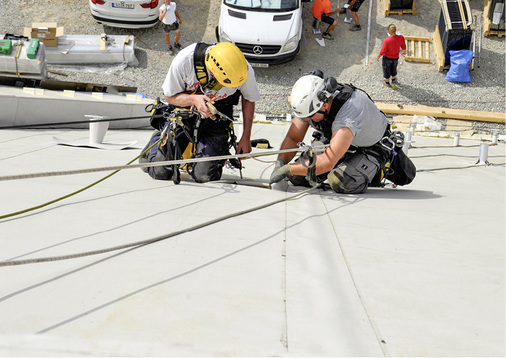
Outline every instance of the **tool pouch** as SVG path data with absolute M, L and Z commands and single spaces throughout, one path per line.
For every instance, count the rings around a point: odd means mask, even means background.
M 406 185 L 411 183 L 414 179 L 416 175 L 416 168 L 413 162 L 408 158 L 404 152 L 400 148 L 396 153 L 391 163 L 390 168 L 385 178 L 397 185 Z
M 371 155 L 363 153 L 355 153 L 347 157 L 335 168 L 328 174 L 328 180 L 330 185 L 333 190 L 340 193 L 353 194 L 361 193 L 365 192 L 368 186 L 374 178 L 380 167 L 378 160 Z

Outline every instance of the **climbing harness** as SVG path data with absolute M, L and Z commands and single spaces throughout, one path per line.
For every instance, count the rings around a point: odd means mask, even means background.
M 195 146 L 196 138 L 192 138 L 183 121 L 189 119 L 191 116 L 198 115 L 198 112 L 193 105 L 190 109 L 182 108 L 177 108 L 169 113 L 164 111 L 164 117 L 167 122 L 160 136 L 161 141 L 159 147 L 162 148 L 167 145 L 173 156 L 176 159 L 183 159 L 183 153 L 177 141 L 178 128 L 183 132 L 190 142 L 190 145 Z M 173 172 L 172 180 L 176 184 L 180 183 L 180 164 L 172 164 Z
M 163 116 L 166 123 L 161 133 L 162 140 L 160 144 L 160 149 L 168 145 L 167 151 L 172 152 L 172 159 L 178 160 L 181 159 L 195 158 L 197 143 L 199 143 L 199 133 L 203 120 L 199 112 L 194 105 L 189 108 L 175 108 L 169 112 L 164 109 Z M 224 125 L 228 135 L 228 146 L 237 149 L 237 138 L 234 131 L 232 119 L 216 109 L 211 103 L 207 102 L 207 105 L 212 114 L 211 121 L 225 121 Z M 180 184 L 180 164 L 172 164 L 173 174 L 172 179 L 175 184 Z M 242 180 L 242 164 L 238 158 L 229 158 L 226 162 L 232 167 L 239 169 Z M 180 148 L 177 137 L 182 131 L 189 141 L 188 148 Z M 186 163 L 183 167 L 190 175 L 194 167 L 190 163 Z M 193 133 L 189 134 L 189 127 L 193 126 L 189 123 L 194 120 L 193 129 Z M 189 155 L 184 155 L 188 150 Z

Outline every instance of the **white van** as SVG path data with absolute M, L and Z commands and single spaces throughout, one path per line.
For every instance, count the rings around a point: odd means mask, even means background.
M 299 50 L 302 33 L 302 4 L 312 0 L 222 0 L 220 19 L 216 31 L 217 41 L 222 42 L 226 41 L 231 42 L 238 46 L 252 65 L 267 67 L 270 64 L 279 64 L 289 61 L 295 57 Z

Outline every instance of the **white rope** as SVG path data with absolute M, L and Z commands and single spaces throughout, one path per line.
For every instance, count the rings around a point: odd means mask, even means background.
M 0 181 L 45 177 L 81 174 L 87 173 L 109 171 L 128 169 L 161 166 L 167 166 L 172 165 L 219 160 L 226 160 L 235 158 L 242 159 L 280 154 L 290 152 L 302 151 L 304 149 L 297 148 L 289 149 L 259 153 L 254 153 L 230 155 L 217 156 L 194 158 L 177 160 L 163 161 L 144 163 L 126 165 L 122 165 L 102 167 L 68 170 L 64 171 L 44 172 L 23 174 L 0 176 Z
M 57 261 L 77 258 L 105 253 L 118 250 L 147 245 L 185 233 L 189 232 L 235 217 L 239 216 L 271 206 L 281 202 L 284 202 L 301 196 L 316 188 L 317 187 L 312 187 L 296 194 L 248 209 L 229 214 L 194 226 L 150 239 L 135 242 L 102 249 L 72 254 L 57 256 L 18 260 L 4 261 L 0 262 L 0 267 L 20 265 L 45 262 Z

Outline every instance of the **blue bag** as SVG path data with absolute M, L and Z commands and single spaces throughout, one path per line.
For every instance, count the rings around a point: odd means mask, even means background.
M 471 79 L 469 71 L 469 63 L 473 60 L 474 52 L 470 50 L 459 50 L 457 51 L 450 51 L 450 68 L 447 75 L 445 79 L 451 82 L 471 82 Z

